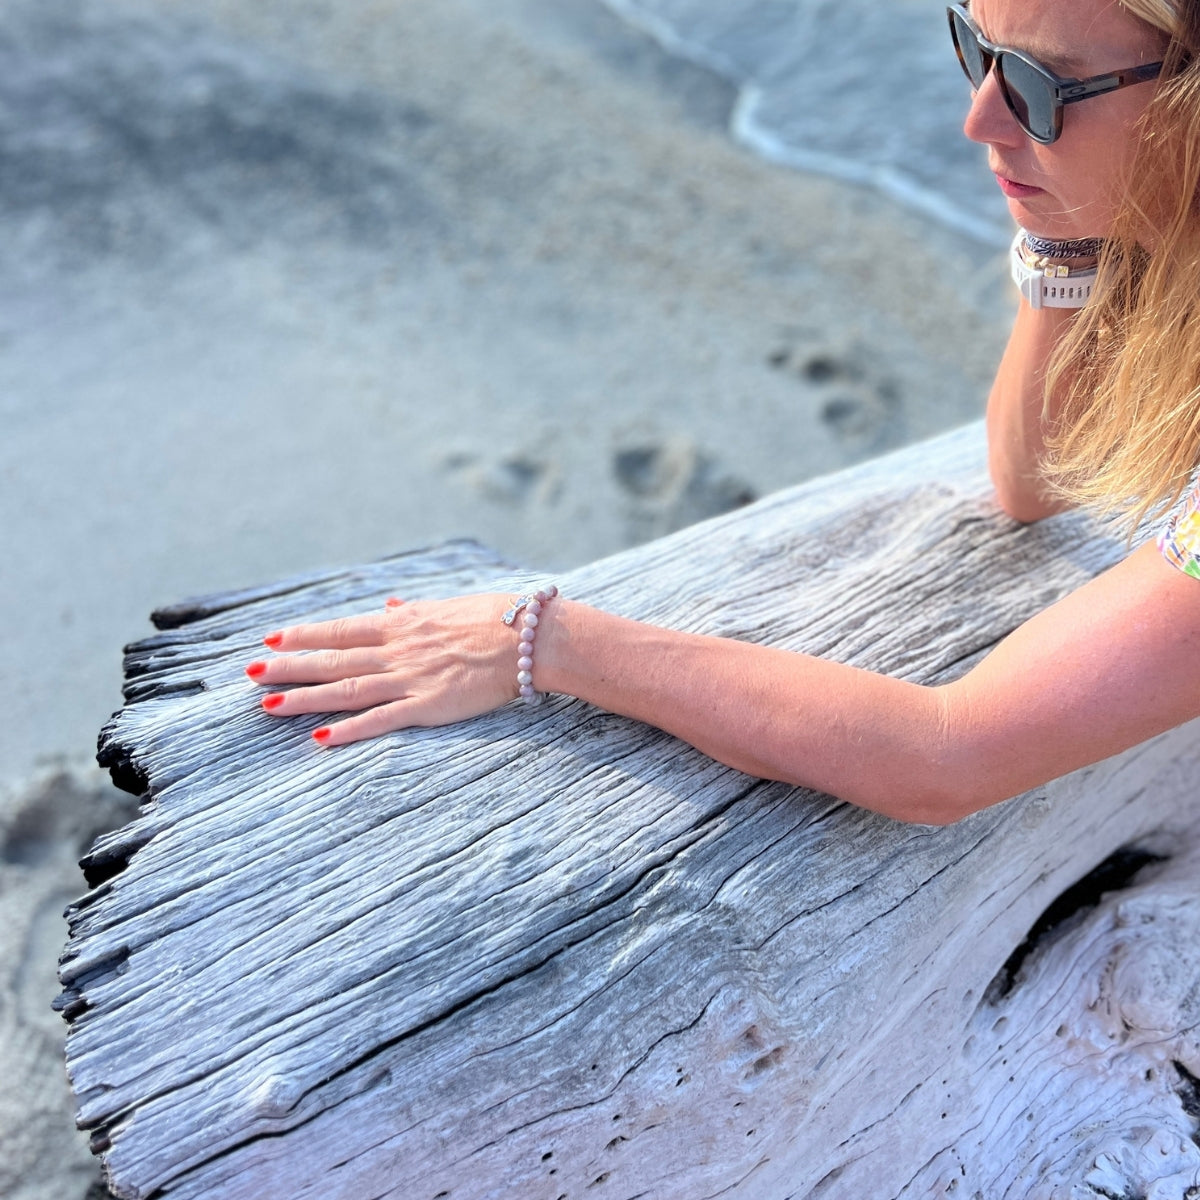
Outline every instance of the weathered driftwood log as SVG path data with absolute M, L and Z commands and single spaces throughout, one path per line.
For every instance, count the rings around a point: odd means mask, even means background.
M 483 587 L 517 591 L 519 575 L 474 545 L 459 544 L 276 587 L 197 602 L 157 615 L 163 632 L 129 649 L 127 705 L 103 734 L 101 756 L 122 785 L 145 793 L 144 816 L 100 841 L 84 865 L 94 890 L 69 910 L 71 940 L 62 959 L 68 1064 L 80 1115 L 118 1196 L 203 1200 L 406 1200 L 862 1197 L 1196 1196 L 1200 1190 L 1200 887 L 1200 754 L 1194 725 L 947 828 L 907 826 L 814 794 L 746 777 L 653 730 L 564 699 L 325 753 L 307 738 L 316 721 L 268 719 L 241 671 L 265 630 L 296 619 L 362 611 L 396 590 L 412 597 Z M 1023 529 L 992 507 L 982 466 L 982 430 L 975 426 L 573 572 L 559 580 L 567 594 L 649 621 L 823 654 L 914 679 L 940 680 L 960 672 L 1021 621 L 1115 560 L 1122 550 L 1073 515 Z

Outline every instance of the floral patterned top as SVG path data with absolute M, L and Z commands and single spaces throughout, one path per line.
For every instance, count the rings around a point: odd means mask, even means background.
M 1166 523 L 1159 536 L 1157 544 L 1166 560 L 1189 576 L 1200 579 L 1200 479 L 1195 484 L 1185 504 L 1178 508 Z

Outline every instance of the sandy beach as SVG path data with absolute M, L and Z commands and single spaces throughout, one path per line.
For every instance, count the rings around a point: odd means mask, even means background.
M 89 762 L 98 729 L 121 701 L 121 645 L 146 634 L 156 605 L 464 535 L 527 565 L 550 570 L 598 558 L 790 484 L 978 417 L 1012 308 L 1000 254 L 868 190 L 766 164 L 730 139 L 731 85 L 666 53 L 594 0 L 454 0 L 333 6 L 314 0 L 115 0 L 111 3 L 14 0 L 0 45 L 5 246 L 0 258 L 0 471 L 3 667 L 10 709 L 0 731 L 0 902 L 5 974 L 0 996 L 0 1194 L 15 1200 L 82 1200 L 98 1172 L 73 1121 L 61 1064 L 63 1024 L 51 1011 L 64 905 L 84 889 L 75 860 L 96 833 L 124 821 L 133 808 Z

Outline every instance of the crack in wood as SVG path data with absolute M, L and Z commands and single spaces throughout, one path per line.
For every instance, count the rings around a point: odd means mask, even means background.
M 1171 1064 L 1179 1077 L 1180 1085 L 1176 1090 L 1185 1114 L 1200 1122 L 1200 1079 L 1189 1070 L 1184 1064 L 1177 1059 L 1173 1059 Z M 1192 1136 L 1200 1146 L 1200 1129 Z
M 1166 861 L 1166 857 L 1133 845 L 1120 847 L 1059 895 L 1038 917 L 1023 940 L 1018 944 L 986 989 L 981 1003 L 992 1006 L 1009 995 L 1017 983 L 1022 965 L 1043 946 L 1053 940 L 1059 930 L 1074 918 L 1096 907 L 1105 893 L 1126 889 L 1132 885 L 1139 872 L 1149 865 Z
M 194 697 L 208 690 L 203 680 L 186 680 L 166 682 L 151 676 L 125 683 L 122 689 L 123 697 L 127 703 L 134 704 L 157 699 Z

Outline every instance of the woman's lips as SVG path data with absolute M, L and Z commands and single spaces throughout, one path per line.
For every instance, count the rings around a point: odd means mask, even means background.
M 1031 197 L 1042 193 L 1044 189 L 1020 183 L 995 173 L 998 184 L 1003 193 L 1010 198 L 1022 199 Z

